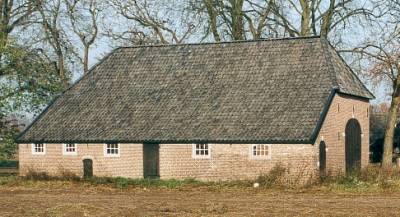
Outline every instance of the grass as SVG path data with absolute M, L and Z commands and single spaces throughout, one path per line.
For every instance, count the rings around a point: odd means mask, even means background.
M 205 188 L 211 191 L 220 191 L 236 189 L 253 189 L 253 183 L 259 183 L 258 190 L 292 190 L 297 191 L 312 190 L 334 192 L 400 192 L 400 168 L 383 169 L 376 166 L 370 166 L 360 171 L 345 175 L 346 174 L 326 175 L 304 185 L 299 183 L 294 184 L 286 179 L 287 169 L 278 165 L 267 174 L 260 176 L 254 180 L 223 181 L 215 182 L 205 182 L 194 179 L 185 179 L 181 180 L 173 179 L 134 179 L 119 177 L 95 177 L 83 179 L 67 171 L 63 171 L 61 176 L 56 177 L 43 173 L 33 171 L 29 171 L 26 177 L 11 176 L 0 176 L 0 186 L 18 186 L 33 187 L 36 185 L 41 186 L 54 183 L 57 183 L 63 186 L 68 185 L 93 186 L 93 187 L 104 186 L 120 189 L 136 187 L 148 189 L 153 188 L 175 189 L 188 188 Z
M 126 188 L 130 186 L 134 187 L 153 188 L 161 187 L 164 188 L 173 189 L 188 185 L 193 186 L 198 186 L 203 185 L 206 183 L 193 179 L 185 179 L 181 180 L 173 179 L 165 179 L 167 180 L 161 179 L 152 178 L 140 179 L 133 179 L 121 177 L 112 178 L 108 177 L 93 177 L 83 181 L 90 183 L 94 185 L 104 184 L 113 185 L 118 188 Z

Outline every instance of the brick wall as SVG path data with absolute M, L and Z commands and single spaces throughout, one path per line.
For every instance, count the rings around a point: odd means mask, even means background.
M 303 175 L 307 177 L 314 174 L 317 168 L 317 161 L 318 159 L 316 147 L 309 144 L 276 144 L 270 145 L 271 151 L 271 159 L 256 159 L 251 156 L 250 152 L 251 148 L 251 144 L 210 144 L 211 152 L 211 158 L 207 159 L 200 159 L 192 158 L 192 144 L 160 144 L 160 176 L 163 178 L 189 178 L 191 177 L 203 180 L 249 179 L 253 179 L 260 175 L 265 174 L 273 168 L 277 163 L 281 163 L 284 167 L 289 168 L 291 174 L 296 176 Z
M 113 177 L 117 176 L 121 176 L 133 178 L 139 178 L 143 176 L 142 144 L 120 144 L 120 157 L 105 157 L 104 154 L 103 144 L 77 144 L 77 155 L 63 155 L 62 144 L 46 144 L 46 151 L 45 155 L 33 155 L 32 153 L 31 144 L 19 144 L 19 162 L 20 174 L 24 176 L 30 167 L 36 171 L 43 171 L 55 176 L 62 170 L 66 170 L 81 176 L 83 175 L 83 159 L 88 158 L 93 160 L 93 173 L 97 176 L 109 176 Z
M 326 154 L 327 170 L 334 173 L 341 172 L 345 172 L 345 129 L 348 121 L 353 118 L 357 119 L 361 127 L 362 134 L 361 143 L 361 163 L 363 168 L 369 164 L 369 114 L 367 114 L 369 107 L 368 101 L 361 100 L 356 98 L 340 94 L 336 94 L 333 100 L 326 117 L 317 140 L 314 146 L 318 147 L 322 137 L 326 144 L 327 150 Z M 354 114 L 353 111 L 353 106 L 354 108 Z

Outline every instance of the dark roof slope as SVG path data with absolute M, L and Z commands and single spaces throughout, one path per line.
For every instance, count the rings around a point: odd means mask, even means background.
M 198 141 L 223 142 L 309 142 L 317 130 L 317 126 L 332 90 L 336 88 L 341 92 L 365 98 L 373 98 L 371 94 L 345 64 L 325 39 L 315 37 L 310 38 L 284 39 L 184 45 L 132 47 L 117 49 L 89 73 L 57 99 L 48 108 L 20 138 L 19 142 L 101 142 L 105 141 L 136 142 L 150 141 L 161 142 L 193 142 Z

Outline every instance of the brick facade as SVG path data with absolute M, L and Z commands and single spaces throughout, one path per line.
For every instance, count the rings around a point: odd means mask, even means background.
M 209 159 L 202 159 L 192 158 L 192 144 L 162 144 L 160 147 L 160 176 L 163 178 L 186 178 L 190 177 L 205 180 L 247 179 L 253 179 L 260 175 L 265 174 L 278 163 L 285 167 L 291 168 L 291 172 L 298 174 L 310 175 L 314 173 L 316 169 L 318 156 L 315 147 L 309 144 L 274 144 L 270 145 L 271 159 L 257 159 L 252 157 L 250 152 L 252 144 L 210 144 L 211 156 Z
M 81 176 L 83 175 L 83 159 L 93 159 L 93 173 L 97 176 L 108 176 L 113 177 L 120 176 L 132 178 L 138 178 L 143 177 L 142 144 L 120 144 L 120 157 L 108 157 L 104 156 L 104 144 L 77 144 L 77 155 L 63 155 L 63 144 L 46 144 L 46 153 L 43 155 L 33 155 L 32 153 L 31 144 L 19 144 L 19 169 L 21 175 L 25 175 L 30 168 L 36 171 L 46 172 L 51 175 L 57 175 L 62 171 L 69 171 Z
M 345 140 L 344 133 L 347 121 L 353 118 L 358 120 L 362 129 L 362 166 L 366 166 L 368 162 L 369 146 L 369 131 L 368 102 L 347 96 L 336 94 L 328 111 L 327 115 L 315 144 L 270 144 L 271 157 L 267 159 L 255 159 L 251 157 L 251 144 L 210 144 L 211 154 L 210 158 L 198 159 L 192 157 L 192 144 L 160 144 L 159 155 L 159 170 L 161 178 L 194 178 L 206 180 L 247 179 L 269 172 L 278 162 L 289 168 L 291 173 L 301 177 L 309 176 L 318 171 L 319 151 L 319 143 L 323 138 L 327 147 L 327 169 L 334 172 L 344 171 L 345 161 L 344 144 Z M 120 176 L 134 178 L 143 178 L 143 151 L 142 144 L 120 144 L 120 157 L 104 157 L 103 144 L 77 144 L 77 156 L 63 156 L 62 144 L 46 144 L 46 155 L 32 155 L 31 144 L 19 144 L 20 175 L 25 175 L 29 168 L 39 171 L 44 171 L 54 175 L 65 169 L 79 175 L 83 175 L 83 159 L 88 158 L 93 159 L 93 173 L 97 176 Z
M 339 94 L 336 94 L 334 97 L 323 124 L 320 131 L 318 138 L 316 141 L 315 146 L 319 146 L 321 140 L 323 139 L 326 144 L 327 149 L 326 154 L 327 170 L 334 173 L 341 172 L 345 172 L 345 130 L 347 122 L 354 117 L 358 121 L 361 127 L 362 136 L 361 139 L 361 163 L 362 167 L 368 166 L 369 160 L 369 103 L 365 100 L 360 100 L 356 98 Z M 352 111 L 354 106 L 354 112 Z

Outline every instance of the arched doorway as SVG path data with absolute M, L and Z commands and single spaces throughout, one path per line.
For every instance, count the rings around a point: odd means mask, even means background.
M 353 118 L 348 121 L 346 126 L 345 133 L 345 157 L 346 169 L 346 173 L 348 173 L 355 170 L 360 170 L 361 166 L 361 128 L 359 122 L 355 119 Z
M 319 167 L 320 173 L 321 175 L 325 175 L 326 167 L 326 145 L 324 141 L 321 141 L 319 147 Z
M 84 178 L 89 178 L 93 176 L 93 161 L 90 159 L 84 159 L 83 162 L 83 173 Z

